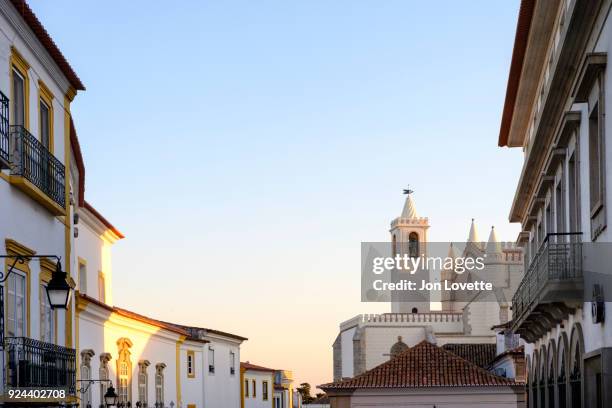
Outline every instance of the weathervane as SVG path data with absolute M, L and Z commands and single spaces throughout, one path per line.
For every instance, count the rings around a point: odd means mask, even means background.
M 408 187 L 408 188 L 403 190 L 403 194 L 409 195 L 410 194 L 414 192 L 414 191 L 409 188 L 409 184 Z

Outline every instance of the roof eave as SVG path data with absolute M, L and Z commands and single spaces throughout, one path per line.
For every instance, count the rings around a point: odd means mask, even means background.
M 516 144 L 508 144 L 508 140 L 514 112 L 522 70 L 526 52 L 531 24 L 536 1 L 534 0 L 522 0 L 520 6 L 515 37 L 505 98 L 498 141 L 499 147 L 516 147 Z

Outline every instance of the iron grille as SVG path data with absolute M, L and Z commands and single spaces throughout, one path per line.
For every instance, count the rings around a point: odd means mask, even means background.
M 5 168 L 9 168 L 9 99 L 0 91 L 0 169 Z
M 11 174 L 21 176 L 28 180 L 55 202 L 65 208 L 65 167 L 50 151 L 27 130 L 22 126 L 10 126 L 10 158 L 12 167 Z
M 7 387 L 16 388 L 31 387 L 42 388 L 46 387 L 66 389 L 68 395 L 76 395 L 76 350 L 24 337 L 6 337 L 4 344 L 7 361 L 6 382 Z
M 525 275 L 513 297 L 512 303 L 514 324 L 520 321 L 524 314 L 528 313 L 530 309 L 537 300 L 540 293 L 546 284 L 551 281 L 569 281 L 582 278 L 582 247 L 580 237 L 581 233 L 552 233 L 547 235 L 529 266 Z

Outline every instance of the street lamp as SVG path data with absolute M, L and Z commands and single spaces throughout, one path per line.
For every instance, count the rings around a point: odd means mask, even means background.
M 112 387 L 112 383 L 108 388 L 104 396 L 105 403 L 107 407 L 115 406 L 117 402 L 118 397 L 113 386 Z
M 70 296 L 71 288 L 66 279 L 66 272 L 62 271 L 61 267 L 61 263 L 58 259 L 55 272 L 52 275 L 51 279 L 46 287 L 47 296 L 52 309 L 66 309 L 68 301 Z
M 56 270 L 52 273 L 52 277 L 46 288 L 48 298 L 51 308 L 56 309 L 66 309 L 70 294 L 71 288 L 66 279 L 67 275 L 62 269 L 60 259 L 57 255 L 0 255 L 0 259 L 4 258 L 13 259 L 13 263 L 10 266 L 6 275 L 0 270 L 0 283 L 5 282 L 13 271 L 17 263 L 23 264 L 31 259 L 52 258 L 56 259 Z

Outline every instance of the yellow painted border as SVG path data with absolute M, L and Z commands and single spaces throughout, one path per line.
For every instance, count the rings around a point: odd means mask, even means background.
M 54 155 L 54 112 L 53 103 L 54 95 L 45 84 L 42 80 L 38 79 L 38 102 L 43 101 L 47 106 L 49 110 L 49 151 Z M 42 121 L 41 119 L 40 102 L 38 106 L 39 118 L 39 138 L 42 143 Z
M 179 408 L 182 404 L 181 387 L 181 381 L 180 376 L 181 372 L 180 365 L 180 351 L 181 343 L 182 345 L 187 337 L 183 335 L 179 337 L 176 343 L 176 371 L 175 369 L 176 375 L 176 393 L 177 405 Z
M 42 290 L 42 286 L 49 283 L 51 279 L 52 275 L 56 268 L 56 263 L 47 258 L 41 258 L 40 261 L 39 287 L 41 292 L 39 296 L 46 296 L 46 293 Z M 54 316 L 54 343 L 57 344 L 58 342 L 58 314 L 57 309 L 53 310 Z M 42 333 L 41 336 L 42 339 Z
M 269 383 L 266 379 L 266 381 L 262 381 L 262 400 L 267 401 L 269 400 Z M 267 393 L 264 393 L 264 383 L 267 389 Z
M 245 370 L 241 367 L 240 368 L 240 388 L 241 404 L 241 408 L 244 408 L 245 404 L 245 398 L 244 379 L 244 374 Z
M 98 279 L 97 283 L 98 289 L 98 300 L 104 303 L 106 303 L 106 297 L 107 299 L 106 292 L 106 276 L 104 272 L 102 271 L 98 271 Z M 102 299 L 100 295 L 100 291 L 101 287 L 103 289 L 103 293 L 104 295 Z M 102 284 L 101 286 L 99 285 Z
M 64 97 L 64 155 L 65 177 L 65 218 L 64 220 L 65 232 L 64 236 L 65 240 L 65 271 L 70 279 L 74 282 L 72 278 L 71 264 L 72 224 L 72 219 L 70 197 L 71 176 L 70 171 L 70 154 L 71 150 L 70 137 L 70 121 L 71 117 L 70 110 L 70 102 L 74 97 L 75 93 L 71 95 L 69 91 Z M 75 302 L 71 301 L 66 312 L 65 332 L 66 342 L 66 346 L 71 348 L 73 340 L 72 312 Z M 79 329 L 78 324 L 78 319 L 76 319 L 74 324 L 75 336 L 75 348 L 78 348 L 79 344 L 78 333 Z M 77 370 L 79 366 L 79 356 L 77 353 Z
M 11 100 L 14 100 L 13 77 L 13 69 L 17 70 L 24 79 L 24 116 L 25 128 L 29 130 L 30 128 L 30 103 L 29 99 L 30 81 L 28 72 L 30 68 L 30 65 L 14 46 L 11 46 L 11 55 L 9 61 L 11 97 Z
M 196 366 L 195 368 L 196 363 L 195 356 L 195 352 L 192 350 L 187 350 L 186 357 L 187 355 L 187 361 L 186 359 L 187 365 L 187 377 L 190 378 L 195 378 L 196 376 Z M 189 361 L 189 357 L 191 357 L 192 361 L 192 371 L 193 372 L 189 373 L 189 367 L 188 363 Z

